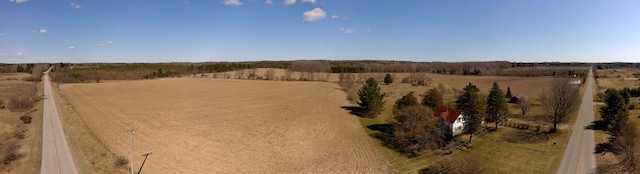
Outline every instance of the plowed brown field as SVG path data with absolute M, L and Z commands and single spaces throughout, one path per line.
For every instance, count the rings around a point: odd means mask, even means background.
M 141 128 L 135 133 L 135 145 L 136 167 L 142 163 L 144 153 L 153 152 L 145 163 L 143 172 L 148 173 L 386 173 L 386 167 L 378 157 L 377 152 L 356 118 L 340 107 L 350 105 L 343 93 L 336 84 L 317 82 L 292 82 L 213 79 L 178 78 L 174 79 L 117 82 L 94 84 L 66 84 L 60 86 L 61 91 L 92 131 L 110 150 L 119 155 L 130 158 L 130 136 L 123 131 L 133 126 Z

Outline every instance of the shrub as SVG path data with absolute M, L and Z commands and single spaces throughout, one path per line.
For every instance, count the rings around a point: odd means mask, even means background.
M 25 132 L 26 130 L 20 126 L 17 126 L 13 128 L 12 135 L 14 137 L 21 140 L 25 138 L 26 137 Z
M 122 156 L 118 156 L 116 159 L 115 165 L 119 167 L 127 165 L 129 163 L 128 159 Z
M 20 117 L 20 120 L 23 121 L 24 124 L 30 124 L 32 121 L 32 117 L 31 117 L 28 115 L 24 115 Z
M 636 100 L 634 101 L 629 102 L 628 107 L 629 110 L 638 109 L 640 108 L 640 103 Z
M 8 106 L 11 111 L 20 111 L 31 108 L 34 104 L 36 102 L 32 99 L 34 98 L 26 97 L 21 97 L 13 96 L 15 97 L 11 97 L 9 102 Z
M 23 78 L 23 80 L 31 82 L 38 82 L 42 81 L 41 77 L 35 76 L 31 76 Z
M 17 140 L 13 139 L 8 139 L 1 142 L 0 143 L 0 159 L 3 164 L 10 164 L 11 162 L 16 160 L 20 158 L 20 155 L 18 154 L 18 150 L 20 146 Z

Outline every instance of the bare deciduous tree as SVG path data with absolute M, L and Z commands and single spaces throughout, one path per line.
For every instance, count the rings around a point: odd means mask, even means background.
M 288 80 L 287 81 L 291 80 L 293 75 L 293 71 L 289 70 L 285 70 L 285 73 L 284 80 Z
M 526 112 L 530 111 L 531 107 L 531 105 L 525 100 L 518 100 L 518 106 L 522 112 L 523 117 L 526 113 Z
M 255 69 L 249 69 L 248 72 L 247 79 L 255 80 L 257 77 L 257 69 L 253 68 Z
M 394 118 L 398 123 L 394 125 L 394 142 L 401 146 L 403 151 L 412 155 L 416 155 L 416 152 L 425 149 L 438 149 L 444 147 L 448 142 L 451 136 L 450 132 L 443 123 L 437 118 L 432 116 L 433 112 L 427 108 L 417 104 L 416 100 L 414 105 L 408 106 L 396 112 L 396 117 Z
M 540 100 L 541 104 L 546 120 L 554 125 L 553 130 L 555 131 L 559 122 L 566 120 L 569 114 L 574 111 L 579 107 L 580 97 L 578 86 L 570 84 L 568 78 L 561 78 L 553 81 L 551 87 L 548 91 L 544 90 L 540 96 Z
M 235 73 L 235 78 L 238 79 L 242 79 L 244 76 L 244 71 L 246 70 L 242 69 L 240 70 L 236 70 Z
M 275 76 L 275 71 L 272 69 L 268 69 L 265 73 L 265 80 L 273 80 Z

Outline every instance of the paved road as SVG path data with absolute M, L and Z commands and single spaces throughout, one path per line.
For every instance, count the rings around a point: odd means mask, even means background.
M 580 108 L 578 117 L 573 128 L 571 136 L 564 154 L 563 159 L 559 168 L 556 174 L 576 174 L 595 173 L 596 169 L 596 160 L 594 152 L 595 145 L 594 140 L 594 131 L 590 129 L 585 129 L 585 127 L 592 123 L 594 117 L 593 106 L 593 76 L 590 70 L 586 82 L 586 87 Z
M 48 72 L 45 72 L 44 79 L 44 94 L 43 129 L 43 136 L 41 168 L 41 174 L 77 174 L 78 172 L 68 146 L 62 126 L 60 122 L 49 80 Z

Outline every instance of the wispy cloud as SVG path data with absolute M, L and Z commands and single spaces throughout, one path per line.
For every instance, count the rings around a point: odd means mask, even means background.
M 339 30 L 342 31 L 346 28 L 343 27 L 340 27 Z
M 367 32 L 371 32 L 372 30 L 371 29 L 367 29 Z
M 274 4 L 273 3 L 273 1 L 271 0 L 266 0 L 265 3 L 265 4 L 270 5 Z
M 15 55 L 18 57 L 28 57 L 29 56 L 28 53 L 26 53 L 20 52 Z
M 336 15 L 332 15 L 331 18 L 334 19 L 338 18 L 340 16 Z
M 241 3 L 240 0 L 224 0 L 224 2 L 223 3 L 228 6 L 234 6 L 243 5 L 242 1 Z
M 82 7 L 80 5 L 74 2 L 71 3 L 71 7 L 72 7 L 76 9 L 80 9 Z
M 345 29 L 344 33 L 347 34 L 351 34 L 355 32 L 354 29 L 350 28 L 346 28 L 348 29 Z
M 28 2 L 31 0 L 9 0 L 10 2 L 14 2 L 19 4 L 22 3 Z
M 288 5 L 294 5 L 296 1 L 297 0 L 284 0 L 283 3 L 283 4 Z
M 70 46 L 66 48 L 72 50 L 76 48 L 74 46 Z
M 320 8 L 316 8 L 314 9 L 303 13 L 303 21 L 314 22 L 315 22 L 322 19 L 326 17 L 326 12 Z
M 105 43 L 98 45 L 103 47 L 105 46 L 108 47 L 113 45 L 114 44 L 113 41 L 109 41 Z
M 316 0 L 302 0 L 303 3 L 306 2 L 314 4 L 316 3 Z
M 32 33 L 39 33 L 44 34 L 49 32 L 45 29 L 41 29 L 39 30 L 32 30 Z
M 0 36 L 3 36 L 4 34 L 5 33 L 0 33 Z

